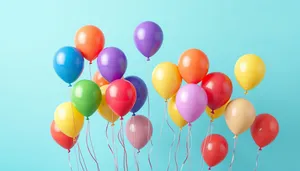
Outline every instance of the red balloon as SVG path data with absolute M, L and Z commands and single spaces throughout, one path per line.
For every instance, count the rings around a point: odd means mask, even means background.
M 274 141 L 278 134 L 279 130 L 279 125 L 277 120 L 272 115 L 268 114 L 261 114 L 257 116 L 254 122 L 251 127 L 251 134 L 256 144 L 261 148 L 262 148 L 268 145 L 272 142 Z
M 229 77 L 223 73 L 219 72 L 214 72 L 205 76 L 203 80 L 201 85 L 202 87 L 206 92 L 208 99 L 208 107 L 213 110 L 215 110 L 221 107 L 228 102 L 232 94 L 233 89 L 232 84 L 232 83 Z
M 76 144 L 78 137 L 78 136 L 74 139 L 71 137 L 66 136 L 64 133 L 62 133 L 56 125 L 54 121 L 52 121 L 50 131 L 53 138 L 56 142 L 58 144 L 62 147 L 66 149 L 70 152 L 70 149 Z
M 222 136 L 218 134 L 213 134 L 208 136 L 203 140 L 201 150 L 201 152 L 204 160 L 210 168 L 217 165 L 218 164 L 222 161 L 224 160 L 228 153 L 228 144 L 225 138 Z
M 123 119 L 123 115 L 124 117 L 133 107 L 135 103 L 137 97 L 135 87 L 128 81 L 124 79 L 119 79 L 112 82 L 111 82 L 106 91 L 106 96 L 105 94 L 106 101 L 109 107 L 117 114 Z

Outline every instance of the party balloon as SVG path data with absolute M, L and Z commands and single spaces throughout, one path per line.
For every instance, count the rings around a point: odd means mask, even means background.
M 252 54 L 248 54 L 239 58 L 235 65 L 234 71 L 235 75 L 236 78 L 241 87 L 245 90 L 245 94 L 247 94 L 249 90 L 250 90 L 256 87 L 263 79 L 266 71 L 266 67 L 263 61 L 259 56 Z
M 72 103 L 80 113 L 87 117 L 87 119 L 96 111 L 99 106 L 101 102 L 102 96 L 101 91 L 98 85 L 92 81 L 88 80 L 81 80 L 75 84 L 72 90 L 72 92 L 71 99 Z
M 207 105 L 206 109 L 206 112 L 209 117 L 210 117 L 212 121 L 222 116 L 224 113 L 227 106 L 230 101 L 229 99 L 228 102 L 226 104 L 219 108 L 215 110 L 214 111 L 212 114 L 212 109 L 210 109 Z
M 70 137 L 74 138 L 78 136 L 83 126 L 84 122 L 84 118 L 82 114 L 78 112 L 78 110 L 73 106 L 71 102 L 67 102 L 60 104 L 56 109 L 54 115 L 54 120 L 56 125 L 60 130 L 63 133 L 67 136 Z
M 132 112 L 134 116 L 136 112 L 141 109 L 145 102 L 147 98 L 148 94 L 148 90 L 146 85 L 144 81 L 140 78 L 136 76 L 129 76 L 125 78 L 128 81 L 135 87 L 136 93 L 137 96 L 136 101 L 132 109 L 131 108 L 131 112 Z
M 114 124 L 115 121 L 119 119 L 119 116 L 112 111 L 108 105 L 105 98 L 106 94 L 106 91 L 109 85 L 105 85 L 101 87 L 100 87 L 102 94 L 102 99 L 100 104 L 98 108 L 98 112 L 104 119 L 113 124 Z
M 162 44 L 163 40 L 163 34 L 162 30 L 159 25 L 151 21 L 147 21 L 138 25 L 134 33 L 134 38 L 135 44 L 137 48 L 147 59 L 149 61 L 152 56 L 158 51 Z
M 87 59 L 90 63 L 91 64 L 93 60 L 97 58 L 98 54 L 103 50 L 105 42 L 105 39 L 103 34 L 101 30 L 95 26 L 91 25 L 86 25 L 78 30 L 75 36 L 75 42 L 76 48 L 80 50 L 83 55 L 85 59 Z
M 70 151 L 70 149 L 76 144 L 78 137 L 75 138 L 69 137 L 62 133 L 56 125 L 54 121 L 52 121 L 50 130 L 52 138 L 54 139 L 57 144 L 64 148 L 68 150 L 69 153 Z
M 249 128 L 250 128 L 254 121 L 256 116 L 255 109 L 253 105 L 248 101 L 245 99 L 241 98 L 237 98 L 237 99 L 231 101 L 227 106 L 225 112 L 225 119 L 227 124 L 229 128 L 233 133 L 236 136 L 244 132 Z
M 230 98 L 232 94 L 233 89 L 231 80 L 230 79 L 228 76 L 220 72 L 215 72 L 208 74 L 202 81 L 201 86 L 205 91 L 207 95 L 208 101 L 208 107 L 213 111 L 221 107 L 227 103 Z
M 102 76 L 109 82 L 111 82 L 115 80 L 120 79 L 122 78 L 126 70 L 127 66 L 127 59 L 123 51 L 115 47 L 108 47 L 104 49 L 98 56 L 97 62 L 98 68 Z
M 261 114 L 257 116 L 254 122 L 251 127 L 251 133 L 252 137 L 257 145 L 261 148 L 262 148 L 268 145 L 274 141 L 277 136 L 279 132 L 279 125 L 277 120 L 276 119 L 276 118 L 269 114 Z
M 180 114 L 176 106 L 176 96 L 174 96 L 169 100 L 168 105 L 168 111 L 169 115 L 174 123 L 181 129 L 186 125 L 187 125 L 187 120 L 186 122 Z
M 148 142 L 151 139 L 153 130 L 152 124 L 150 120 L 144 116 L 140 115 L 135 115 L 137 116 L 132 117 L 127 121 L 126 126 L 126 134 L 127 138 L 132 145 L 132 146 L 138 150 L 142 149 Z
M 186 121 L 190 123 L 191 123 L 200 117 L 204 111 L 206 107 L 207 103 L 207 96 L 205 92 L 201 87 L 196 84 L 188 84 L 180 88 L 176 96 L 176 106 L 179 112 L 184 119 Z
M 84 61 L 83 57 L 80 52 L 76 48 L 66 46 L 68 47 L 63 47 L 59 49 L 56 53 L 54 57 L 53 63 L 53 67 L 56 73 L 63 81 L 67 83 L 71 86 L 71 82 L 72 83 L 78 79 L 82 72 L 84 67 Z
M 213 134 L 208 136 L 203 140 L 201 148 L 201 152 L 204 160 L 210 168 L 209 169 L 209 170 L 221 162 L 225 159 L 228 153 L 228 144 L 225 138 L 222 136 L 218 134 Z
M 98 72 L 100 71 L 96 71 L 93 77 L 93 81 L 99 86 L 101 87 L 101 86 L 109 84 L 109 82 Z
M 180 57 L 178 65 L 179 71 L 182 77 L 187 83 L 191 83 L 196 84 L 200 82 L 206 75 L 208 71 L 209 67 L 209 61 L 205 53 L 198 49 L 190 49 L 186 51 L 180 56 Z
M 152 83 L 154 87 L 160 96 L 166 100 L 167 100 L 176 94 L 180 87 L 182 82 L 182 78 L 181 78 L 180 74 L 176 65 L 170 62 L 164 62 L 159 64 L 158 64 L 153 71 L 152 76 Z
M 133 107 L 136 101 L 137 96 L 136 95 L 136 91 L 134 86 L 128 81 L 124 79 L 120 79 L 112 82 L 111 82 L 106 91 L 106 95 L 105 95 L 107 103 L 112 110 L 113 111 L 123 119 L 123 115 L 124 117 Z

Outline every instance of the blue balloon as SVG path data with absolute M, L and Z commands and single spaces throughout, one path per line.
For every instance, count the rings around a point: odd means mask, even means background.
M 69 86 L 78 79 L 82 72 L 84 67 L 84 59 L 80 51 L 73 47 L 67 46 L 59 49 L 56 53 L 54 57 L 53 63 L 53 67 L 57 75 L 65 82 L 69 84 Z
M 129 76 L 125 78 L 128 81 L 132 83 L 136 90 L 136 92 L 137 96 L 136 101 L 131 111 L 133 114 L 134 117 L 135 115 L 135 113 L 139 110 L 141 109 L 145 102 L 147 98 L 148 94 L 148 90 L 146 85 L 144 81 L 140 78 L 136 76 Z

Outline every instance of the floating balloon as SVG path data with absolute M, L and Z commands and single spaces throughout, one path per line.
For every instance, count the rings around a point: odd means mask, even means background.
M 138 150 L 142 149 L 149 141 L 150 140 L 152 136 L 153 128 L 151 122 L 147 117 L 141 115 L 137 115 L 133 117 L 132 117 L 127 121 L 126 128 L 126 134 L 127 138 L 132 145 L 132 146 Z
M 176 96 L 174 96 L 169 100 L 168 105 L 168 111 L 169 115 L 174 123 L 181 129 L 186 125 L 187 125 L 187 120 L 186 122 L 180 114 L 176 106 Z
M 128 81 L 123 79 L 119 79 L 112 82 L 111 82 L 106 91 L 106 101 L 109 106 L 112 110 L 113 111 L 123 119 L 123 115 L 124 117 L 133 107 L 136 101 L 136 91 L 133 85 Z
M 53 63 L 53 67 L 56 73 L 63 81 L 67 83 L 71 86 L 71 82 L 72 83 L 78 79 L 82 72 L 84 67 L 84 61 L 83 57 L 80 52 L 76 48 L 67 46 L 68 47 L 63 47 L 59 49 L 56 53 L 54 57 Z
M 215 72 L 208 74 L 202 81 L 201 86 L 205 91 L 207 95 L 208 101 L 208 107 L 213 111 L 221 107 L 227 103 L 230 98 L 232 94 L 233 89 L 232 87 L 232 83 L 229 77 L 226 75 L 220 72 Z
M 236 136 L 244 132 L 249 128 L 250 128 L 254 121 L 256 116 L 255 109 L 253 105 L 248 101 L 247 100 L 242 98 L 237 98 L 239 99 L 232 100 L 227 106 L 225 112 L 225 119 L 227 124 L 229 128 L 233 133 Z
M 135 87 L 136 93 L 137 96 L 136 101 L 132 109 L 131 108 L 131 112 L 135 115 L 135 113 L 141 109 L 146 101 L 148 94 L 148 90 L 146 85 L 144 81 L 140 78 L 136 76 L 129 76 L 125 78 L 128 81 Z
M 230 101 L 229 99 L 228 102 L 226 104 L 219 108 L 213 111 L 213 112 L 212 114 L 212 109 L 210 109 L 207 105 L 206 109 L 206 112 L 209 117 L 210 117 L 212 121 L 222 116 L 225 112 L 225 110 L 227 106 Z
M 151 21 L 147 21 L 138 25 L 135 30 L 134 34 L 134 38 L 135 44 L 137 48 L 147 59 L 149 61 L 152 56 L 159 50 L 162 44 L 163 40 L 163 34 L 162 30 L 159 25 Z
M 90 63 L 91 64 L 93 60 L 97 58 L 98 54 L 103 50 L 105 42 L 105 39 L 103 34 L 101 30 L 95 26 L 91 25 L 86 25 L 78 30 L 75 36 L 75 42 L 76 48 L 80 50 L 83 55 L 85 59 L 87 59 Z
M 64 133 L 66 136 L 74 138 L 78 136 L 83 126 L 84 122 L 84 118 L 82 114 L 78 112 L 78 110 L 73 106 L 71 102 L 67 102 L 60 104 L 56 109 L 54 115 L 54 120 L 56 125 L 62 133 Z
M 109 85 L 105 85 L 101 87 L 100 87 L 102 94 L 102 99 L 100 104 L 98 108 L 98 113 L 106 120 L 114 125 L 114 122 L 119 119 L 119 116 L 112 111 L 108 105 L 105 98 L 106 94 L 106 91 Z
M 99 106 L 101 102 L 102 96 L 101 91 L 98 85 L 92 81 L 88 80 L 81 80 L 75 84 L 72 90 L 71 100 L 73 105 L 74 105 L 79 112 L 88 118 L 96 111 Z
M 158 64 L 153 71 L 152 76 L 152 83 L 154 87 L 158 93 L 163 99 L 167 100 L 176 94 L 180 87 L 182 82 L 182 78 L 181 78 L 180 74 L 176 65 L 170 62 L 164 62 L 159 64 Z
M 109 82 L 111 82 L 115 80 L 120 79 L 122 78 L 126 70 L 127 66 L 127 59 L 123 51 L 122 52 L 119 48 L 113 47 L 106 47 L 99 55 L 97 61 L 98 68 L 102 76 Z
M 207 104 L 207 96 L 205 92 L 201 87 L 196 84 L 188 84 L 180 88 L 176 96 L 176 106 L 179 112 L 184 119 L 186 121 L 190 123 L 194 122 L 197 119 L 201 116 L 205 109 Z
M 252 137 L 257 145 L 261 148 L 262 148 L 268 145 L 274 141 L 277 136 L 279 132 L 279 125 L 277 120 L 276 119 L 276 118 L 269 114 L 261 114 L 257 116 L 254 122 L 251 127 L 251 133 Z
M 196 84 L 200 82 L 206 75 L 208 71 L 209 67 L 209 61 L 205 53 L 198 49 L 190 49 L 186 51 L 180 56 L 178 65 L 179 71 L 182 77 L 187 83 L 191 83 Z
M 101 86 L 109 84 L 109 82 L 98 72 L 100 71 L 96 71 L 93 77 L 93 81 L 99 86 L 101 87 Z
M 263 79 L 266 71 L 266 67 L 263 61 L 259 56 L 252 54 L 248 54 L 239 58 L 235 65 L 234 71 L 235 75 L 236 78 L 241 87 L 245 90 L 245 94 L 247 94 L 249 90 L 250 90 L 256 87 Z
M 78 137 L 75 138 L 69 137 L 62 133 L 56 125 L 54 121 L 52 121 L 50 130 L 51 134 L 52 137 L 57 144 L 64 148 L 68 150 L 69 153 L 70 151 L 70 149 L 76 144 Z
M 217 165 L 225 159 L 228 153 L 228 144 L 225 138 L 222 136 L 218 134 L 213 134 L 208 136 L 203 140 L 201 148 L 201 152 L 204 160 L 210 168 L 208 169 L 210 170 L 212 166 L 213 167 Z

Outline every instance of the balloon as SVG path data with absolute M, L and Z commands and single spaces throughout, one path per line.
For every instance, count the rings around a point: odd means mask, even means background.
M 102 99 L 102 96 L 101 91 L 98 85 L 92 81 L 88 80 L 81 80 L 75 84 L 72 90 L 71 100 L 73 105 L 74 105 L 79 112 L 88 118 L 89 117 L 96 111 L 100 104 Z
M 54 115 L 54 120 L 56 125 L 60 130 L 63 133 L 67 136 L 70 137 L 74 138 L 78 136 L 83 126 L 84 122 L 84 118 L 82 114 L 78 112 L 78 110 L 73 106 L 71 102 L 67 102 L 60 104 L 56 109 Z
M 91 62 L 89 63 L 91 64 L 93 60 L 97 58 L 98 54 L 103 50 L 105 42 L 105 39 L 103 34 L 101 30 L 95 26 L 91 25 L 86 25 L 78 30 L 75 36 L 75 42 L 76 48 L 80 50 L 82 53 L 85 59 L 86 59 Z
M 208 107 L 214 111 L 215 110 L 221 107 L 227 103 L 230 98 L 232 94 L 233 89 L 232 87 L 232 83 L 229 77 L 226 75 L 220 72 L 215 72 L 208 74 L 202 81 L 201 87 L 202 85 L 202 87 L 205 91 L 207 95 L 208 99 Z
M 56 125 L 54 121 L 52 121 L 50 131 L 52 138 L 54 139 L 57 144 L 64 148 L 68 150 L 69 153 L 70 151 L 70 149 L 76 144 L 78 137 L 74 138 L 69 137 L 62 133 Z
M 231 101 L 227 106 L 225 112 L 225 119 L 227 124 L 229 128 L 233 133 L 236 136 L 244 132 L 249 128 L 250 128 L 255 119 L 256 115 L 254 106 L 248 101 L 245 99 L 241 98 L 237 98 L 237 99 Z
M 207 103 L 207 96 L 205 92 L 201 87 L 196 84 L 188 84 L 180 88 L 176 96 L 176 106 L 178 110 L 181 115 L 187 122 L 191 123 L 200 117 L 204 111 L 206 107 Z
M 182 78 L 181 78 L 180 74 L 176 65 L 170 62 L 164 62 L 159 64 L 158 64 L 153 71 L 152 76 L 152 83 L 154 87 L 160 96 L 166 100 L 170 98 L 176 94 L 180 87 L 182 82 Z
M 212 134 L 208 136 L 203 140 L 201 148 L 201 152 L 204 160 L 210 168 L 209 169 L 209 170 L 221 162 L 225 159 L 228 153 L 228 144 L 225 138 L 222 136 L 218 134 Z
M 174 96 L 169 100 L 168 105 L 168 111 L 169 115 L 174 123 L 181 129 L 187 124 L 187 120 L 186 122 L 180 114 L 176 106 L 176 96 Z
M 222 116 L 224 113 L 227 106 L 230 101 L 229 99 L 228 102 L 221 107 L 215 110 L 214 111 L 212 114 L 212 109 L 210 109 L 207 105 L 206 109 L 206 112 L 209 117 L 210 117 L 212 121 Z
M 254 122 L 251 127 L 251 133 L 252 137 L 257 145 L 261 148 L 262 148 L 268 145 L 272 142 L 274 141 L 278 134 L 279 130 L 279 125 L 277 120 L 272 115 L 268 114 L 261 114 L 257 116 Z
M 106 101 L 109 106 L 115 113 L 121 117 L 121 121 L 123 119 L 123 115 L 124 117 L 133 107 L 136 101 L 137 96 L 136 95 L 136 91 L 133 85 L 128 81 L 124 79 L 121 79 L 111 82 L 106 91 L 106 96 L 105 94 L 106 100 Z
M 97 62 L 98 68 L 102 76 L 109 82 L 111 82 L 115 80 L 120 79 L 122 78 L 126 70 L 127 66 L 127 60 L 125 55 L 124 52 L 119 49 L 115 47 L 108 47 L 104 49 L 98 56 Z
M 245 94 L 247 94 L 249 90 L 250 90 L 256 87 L 263 79 L 266 71 L 266 67 L 263 61 L 259 56 L 252 54 L 248 54 L 239 58 L 236 63 L 235 66 L 234 70 L 235 76 L 237 80 L 241 87 L 245 90 Z
M 200 82 L 206 75 L 208 71 L 209 67 L 209 61 L 205 53 L 198 49 L 190 49 L 186 51 L 180 56 L 180 57 L 178 65 L 179 71 L 182 77 L 187 83 L 191 83 L 196 84 Z
M 111 122 L 113 125 L 115 121 L 119 119 L 119 116 L 112 111 L 109 107 L 107 103 L 105 98 L 106 94 L 106 91 L 109 85 L 105 85 L 101 87 L 100 87 L 102 94 L 102 99 L 100 104 L 98 108 L 98 112 L 103 118 L 109 122 Z
M 138 150 L 142 149 L 148 142 L 151 138 L 152 136 L 153 128 L 151 122 L 147 117 L 141 115 L 137 115 L 133 117 L 132 117 L 127 121 L 126 126 L 126 134 L 127 138 L 132 145 L 132 146 Z
M 100 71 L 96 71 L 94 75 L 93 80 L 97 85 L 101 87 L 101 86 L 109 84 L 109 82 L 98 72 Z
M 136 101 L 132 109 L 131 108 L 131 112 L 132 112 L 134 116 L 136 112 L 141 109 L 145 102 L 147 98 L 148 94 L 148 90 L 146 85 L 144 81 L 140 78 L 136 76 L 129 76 L 125 78 L 128 81 L 135 87 L 136 93 L 137 96 Z
M 68 47 L 63 47 L 59 49 L 56 53 L 54 57 L 53 63 L 53 67 L 56 73 L 63 81 L 67 83 L 71 86 L 71 82 L 72 83 L 78 79 L 82 72 L 84 67 L 84 61 L 83 57 L 80 52 L 76 48 L 67 46 Z
M 147 21 L 138 25 L 135 30 L 134 34 L 134 38 L 135 44 L 137 48 L 147 59 L 149 61 L 152 56 L 159 50 L 162 44 L 163 40 L 163 34 L 162 30 L 159 25 L 151 21 Z

